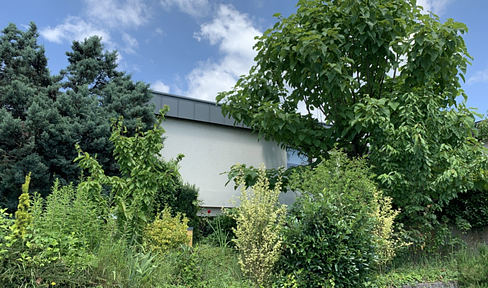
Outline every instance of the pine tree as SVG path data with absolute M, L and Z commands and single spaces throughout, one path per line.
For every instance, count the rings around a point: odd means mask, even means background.
M 58 75 L 51 75 L 43 46 L 37 44 L 38 32 L 35 24 L 31 23 L 27 31 L 21 31 L 12 23 L 0 33 L 0 205 L 13 209 L 18 205 L 19 188 L 29 171 L 32 171 L 31 191 L 38 191 L 44 196 L 49 194 L 51 185 L 56 177 L 63 184 L 78 181 L 80 170 L 72 160 L 76 158 L 75 143 L 79 144 L 83 150 L 96 156 L 107 174 L 116 175 L 118 171 L 112 152 L 113 146 L 109 140 L 111 119 L 123 115 L 130 134 L 134 134 L 138 120 L 142 122 L 144 131 L 155 123 L 153 108 L 147 105 L 152 96 L 148 85 L 142 82 L 133 82 L 130 75 L 117 70 L 116 51 L 106 53 L 100 38 L 96 36 L 81 41 L 73 41 L 72 52 L 67 52 L 69 66 Z

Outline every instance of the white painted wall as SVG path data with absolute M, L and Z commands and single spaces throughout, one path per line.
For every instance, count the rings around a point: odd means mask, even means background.
M 262 162 L 268 168 L 286 167 L 287 161 L 286 151 L 280 148 L 276 143 L 263 140 L 257 142 L 257 134 L 252 134 L 250 130 L 246 129 L 167 117 L 162 125 L 166 132 L 162 154 L 165 159 L 175 158 L 178 153 L 186 155 L 180 163 L 180 172 L 185 182 L 193 184 L 200 188 L 200 198 L 204 202 L 203 206 L 212 208 L 231 207 L 230 199 L 240 194 L 240 191 L 233 191 L 234 183 L 230 182 L 226 187 L 227 175 L 219 175 L 223 172 L 229 171 L 231 166 L 239 163 L 258 167 Z M 290 192 L 283 194 L 280 198 L 283 203 L 290 204 L 294 199 L 294 194 Z

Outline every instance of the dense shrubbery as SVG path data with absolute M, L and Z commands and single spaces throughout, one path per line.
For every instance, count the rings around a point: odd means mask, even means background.
M 332 151 L 329 160 L 324 161 L 314 169 L 292 177 L 291 188 L 300 194 L 292 209 L 284 233 L 284 248 L 279 267 L 288 278 L 297 282 L 298 287 L 365 287 L 371 281 L 370 277 L 376 265 L 389 261 L 394 255 L 395 249 L 402 244 L 392 239 L 392 222 L 397 213 L 391 210 L 391 205 L 385 205 L 385 200 L 376 188 L 369 171 L 364 162 L 360 160 L 350 160 L 342 152 Z
M 172 217 L 169 208 L 162 211 L 155 220 L 152 216 L 158 207 L 154 197 L 158 192 L 168 194 L 160 198 L 160 204 L 170 207 L 181 194 L 185 200 L 196 199 L 185 205 L 180 204 L 177 208 L 188 212 L 191 217 L 196 217 L 198 190 L 193 186 L 182 184 L 176 161 L 165 162 L 157 157 L 161 147 L 161 136 L 164 131 L 160 126 L 162 118 L 152 131 L 139 132 L 133 137 L 123 137 L 124 125 L 115 122 L 111 139 L 115 147 L 114 153 L 120 167 L 122 177 L 106 176 L 97 161 L 78 147 L 80 166 L 89 170 L 90 174 L 77 185 L 62 186 L 57 180 L 45 201 L 38 193 L 29 196 L 28 189 L 30 177 L 26 177 L 26 182 L 23 186 L 18 209 L 13 220 L 3 209 L 0 225 L 0 287 L 45 287 L 57 285 L 63 287 L 92 287 L 99 284 L 110 287 L 154 287 L 161 273 L 181 273 L 173 268 L 162 272 L 158 265 L 162 265 L 157 254 L 189 243 L 186 231 L 188 220 L 177 212 L 177 217 Z M 104 186 L 111 188 L 107 196 L 102 190 Z M 168 287 L 179 282 L 167 280 Z M 172 185 L 178 186 L 174 190 L 164 190 Z M 141 245 L 144 239 L 147 245 Z
M 453 199 L 440 215 L 445 215 L 460 228 L 463 228 L 458 224 L 467 223 L 470 225 L 466 228 L 480 228 L 488 226 L 488 190 L 482 190 L 480 191 L 468 191 L 465 193 L 460 193 L 457 198 Z

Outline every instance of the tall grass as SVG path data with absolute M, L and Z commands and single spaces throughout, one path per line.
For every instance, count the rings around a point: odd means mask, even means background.
M 488 247 L 486 244 L 482 244 L 475 248 L 466 248 L 459 252 L 457 256 L 459 276 L 459 282 L 463 287 L 472 288 L 488 288 Z

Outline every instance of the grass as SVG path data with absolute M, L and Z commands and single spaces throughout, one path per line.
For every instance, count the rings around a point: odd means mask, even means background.
M 249 283 L 243 278 L 237 263 L 237 256 L 234 250 L 230 248 L 215 247 L 208 245 L 197 245 L 193 248 L 185 247 L 171 251 L 161 255 L 148 251 L 142 251 L 136 252 L 126 246 L 123 242 L 102 245 L 97 252 L 97 259 L 92 268 L 91 275 L 95 287 L 149 287 L 159 287 L 163 288 L 182 287 L 251 287 Z
M 473 288 L 488 288 L 488 245 L 482 244 L 474 248 L 464 248 L 445 256 L 434 256 L 430 255 L 427 257 L 423 255 L 415 257 L 415 261 L 410 257 L 403 256 L 397 257 L 387 271 L 383 273 L 378 273 L 377 278 L 378 287 L 401 287 L 408 284 L 412 285 L 415 284 L 429 282 L 441 282 L 458 281 L 460 287 Z
M 379 273 L 377 276 L 377 282 L 379 287 L 400 287 L 403 285 L 410 285 L 428 282 L 443 282 L 456 281 L 458 278 L 458 274 L 455 258 L 451 255 L 446 257 L 422 257 L 416 262 L 409 261 L 404 258 L 398 258 L 385 273 Z

